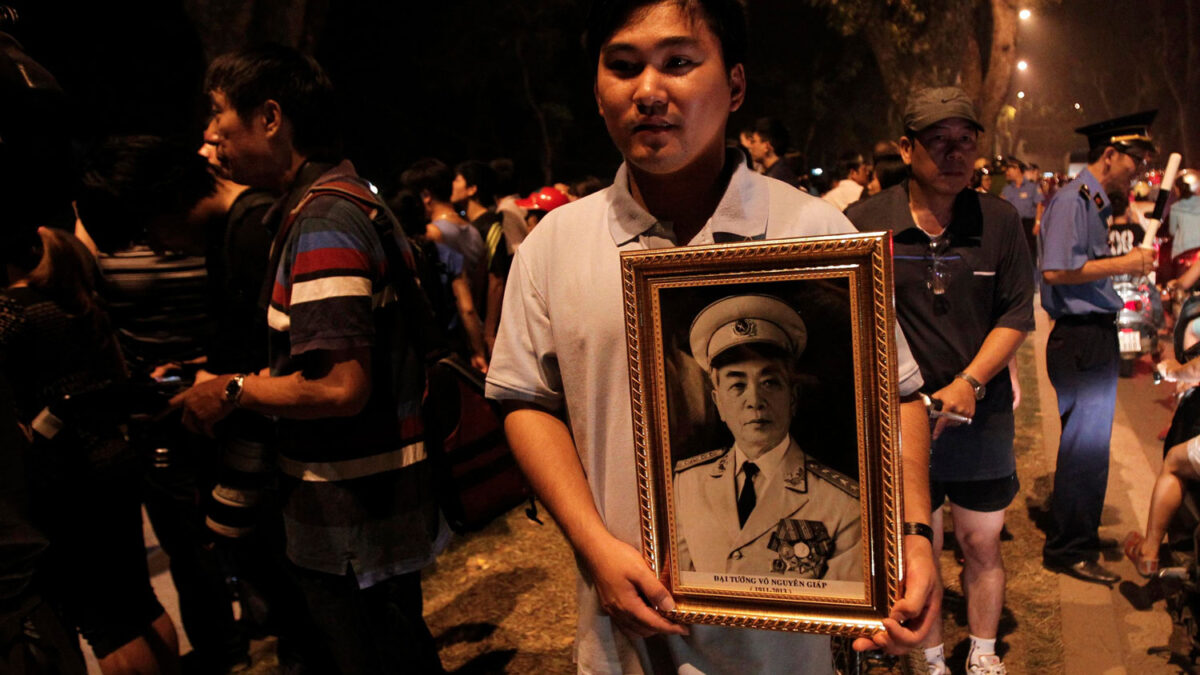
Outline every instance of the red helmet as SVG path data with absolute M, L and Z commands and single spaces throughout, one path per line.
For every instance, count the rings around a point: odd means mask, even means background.
M 567 204 L 570 200 L 566 195 L 556 188 L 547 186 L 530 194 L 527 198 L 515 200 L 516 205 L 527 210 L 548 212 L 560 206 Z

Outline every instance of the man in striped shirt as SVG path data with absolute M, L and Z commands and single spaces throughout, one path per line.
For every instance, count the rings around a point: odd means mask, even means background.
M 340 161 L 332 108 L 332 86 L 315 61 L 289 48 L 270 46 L 223 55 L 211 64 L 205 82 L 213 111 L 205 137 L 235 182 L 270 190 L 280 196 L 265 220 L 275 230 L 269 273 L 270 369 L 261 373 L 219 376 L 180 395 L 173 402 L 183 407 L 185 424 L 205 432 L 237 407 L 277 417 L 282 506 L 292 570 L 341 672 L 442 672 L 437 653 L 423 619 L 419 572 L 445 547 L 449 531 L 436 505 L 419 412 L 424 385 L 419 342 L 408 305 L 417 289 L 412 279 L 411 254 L 403 237 L 380 237 L 379 227 L 400 228 L 348 161 Z

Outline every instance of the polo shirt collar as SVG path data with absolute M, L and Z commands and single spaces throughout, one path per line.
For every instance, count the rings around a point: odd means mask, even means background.
M 698 235 L 698 239 L 704 238 L 707 231 L 715 242 L 757 240 L 765 238 L 769 205 L 768 184 L 745 164 L 741 150 L 730 149 L 726 151 L 725 165 L 726 171 L 733 165 L 733 170 L 724 193 L 712 216 Z M 617 171 L 612 187 L 609 191 L 609 228 L 615 244 L 620 247 L 657 228 L 669 230 L 669 225 L 660 222 L 633 199 L 630 189 L 627 163 L 623 163 Z
M 967 244 L 980 241 L 982 237 L 982 212 L 978 193 L 968 187 L 958 194 L 953 205 L 951 221 L 946 230 L 953 244 Z M 903 218 L 898 217 L 900 224 L 892 233 L 897 237 L 910 229 L 923 236 L 928 236 L 916 225 L 909 208 L 909 191 L 910 179 L 906 179 L 896 188 L 893 198 L 900 202 L 897 211 L 904 214 Z

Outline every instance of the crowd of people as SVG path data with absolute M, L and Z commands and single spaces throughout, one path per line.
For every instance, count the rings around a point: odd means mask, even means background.
M 423 614 L 420 574 L 444 550 L 452 534 L 439 507 L 435 438 L 427 426 L 426 369 L 439 358 L 458 359 L 486 376 L 486 395 L 501 407 L 512 453 L 579 559 L 577 659 L 581 672 L 833 672 L 830 637 L 676 622 L 662 614 L 675 600 L 643 559 L 626 344 L 620 251 L 888 230 L 894 241 L 899 452 L 904 471 L 902 588 L 878 632 L 854 640 L 854 649 L 923 650 L 931 675 L 948 673 L 941 630 L 939 561 L 946 501 L 961 552 L 970 639 L 967 673 L 1004 674 L 996 644 L 1006 581 L 999 543 L 1006 509 L 1020 489 L 1014 456 L 1014 411 L 1021 398 L 1012 359 L 1033 326 L 1033 293 L 1056 321 L 1047 352 L 1063 425 L 1044 561 L 1048 569 L 1107 584 L 1116 576 L 1096 563 L 1115 390 L 1114 274 L 1147 272 L 1152 255 L 1139 247 L 1110 256 L 1106 220 L 1153 148 L 1146 119 L 1123 118 L 1081 129 L 1091 148 L 1086 168 L 1070 182 L 1046 177 L 1016 158 L 977 161 L 982 123 L 969 96 L 956 86 L 915 90 L 906 103 L 896 138 L 843 154 L 830 172 L 795 171 L 785 124 L 765 117 L 727 141 L 729 117 L 746 98 L 744 9 L 734 0 L 595 2 L 585 38 L 599 111 L 624 161 L 609 184 L 595 178 L 520 192 L 508 159 L 414 160 L 379 187 L 359 175 L 340 147 L 332 84 L 317 61 L 291 48 L 265 45 L 224 54 L 210 63 L 203 86 L 211 108 L 203 138 L 112 137 L 88 150 L 64 218 L 61 197 L 38 189 L 3 205 L 6 288 L 0 294 L 0 427 L 4 445 L 0 618 L 29 629 L 0 635 L 0 664 L 19 672 L 83 672 L 75 635 L 87 640 L 105 673 L 225 673 L 246 663 L 253 630 L 275 633 L 282 671 L 293 673 L 443 672 Z M 862 582 L 865 577 L 858 479 L 817 462 L 790 435 L 806 342 L 805 317 L 774 296 L 737 294 L 717 299 L 694 318 L 688 363 L 733 439 L 729 445 L 676 463 L 681 522 L 678 563 L 684 571 L 777 573 Z M 192 653 L 181 662 L 177 629 L 151 589 L 142 534 L 142 504 L 167 555 Z M 51 76 L 11 44 L 0 43 L 28 71 L 21 95 L 40 102 L 62 94 Z M 5 176 L 50 145 L 4 148 Z M 1138 569 L 1148 569 L 1162 531 L 1152 523 Z M 698 495 L 723 491 L 719 505 Z M 738 534 L 717 541 L 713 527 Z

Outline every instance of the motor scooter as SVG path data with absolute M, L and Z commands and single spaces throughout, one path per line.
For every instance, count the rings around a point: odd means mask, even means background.
M 1123 303 L 1116 319 L 1120 352 L 1119 375 L 1124 378 L 1132 376 L 1137 359 L 1146 354 L 1157 354 L 1159 346 L 1159 330 L 1164 325 L 1165 317 L 1160 295 L 1156 287 L 1148 276 L 1122 275 L 1113 278 L 1113 287 Z

